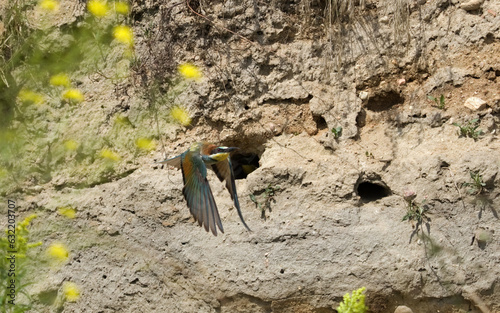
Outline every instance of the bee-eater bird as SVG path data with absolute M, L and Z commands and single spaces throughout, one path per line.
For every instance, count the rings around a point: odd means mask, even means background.
M 226 181 L 226 187 L 232 198 L 238 214 L 243 224 L 247 230 L 251 231 L 245 222 L 241 212 L 236 189 L 234 172 L 229 155 L 229 153 L 239 148 L 219 146 L 206 142 L 199 142 L 193 144 L 187 151 L 173 158 L 167 159 L 158 163 L 165 164 L 176 167 L 181 170 L 184 184 L 183 190 L 183 194 L 191 213 L 201 227 L 203 225 L 206 231 L 210 231 L 217 237 L 217 233 L 216 224 L 222 233 L 224 232 L 223 228 L 215 201 L 207 179 L 207 167 L 213 170 L 221 182 Z

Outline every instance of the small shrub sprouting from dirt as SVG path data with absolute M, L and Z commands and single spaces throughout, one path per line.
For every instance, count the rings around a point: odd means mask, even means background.
M 468 120 L 467 124 L 463 125 L 456 123 L 456 122 L 452 124 L 458 127 L 459 127 L 459 136 L 462 137 L 467 137 L 472 138 L 476 140 L 483 134 L 482 130 L 478 129 L 479 125 L 479 119 L 473 119 L 469 121 Z
M 337 313 L 364 313 L 368 311 L 368 307 L 365 304 L 365 298 L 364 291 L 367 289 L 364 287 L 353 291 L 351 295 L 348 293 L 343 296 L 343 300 L 337 309 Z
M 469 172 L 470 176 L 470 180 L 469 182 L 465 182 L 461 185 L 464 187 L 468 187 L 468 192 L 473 195 L 477 195 L 481 194 L 484 190 L 484 188 L 486 185 L 483 180 L 483 178 L 479 171 L 471 171 Z
M 426 215 L 428 211 L 428 207 L 423 203 L 419 204 L 415 201 L 417 194 L 413 191 L 405 191 L 404 195 L 403 197 L 407 204 L 407 214 L 403 217 L 402 221 L 416 221 L 418 226 L 429 219 Z
M 434 101 L 435 105 L 432 106 L 439 108 L 438 109 L 444 110 L 446 108 L 445 105 L 445 98 L 443 94 L 441 94 L 439 98 L 439 99 L 435 97 L 428 95 L 427 98 L 432 101 Z
M 257 208 L 258 207 L 261 211 L 261 218 L 265 220 L 266 219 L 265 212 L 267 208 L 270 212 L 271 210 L 271 201 L 275 202 L 275 201 L 274 197 L 276 192 L 282 187 L 278 186 L 274 186 L 270 183 L 265 189 L 263 193 L 263 201 L 258 201 L 256 195 L 252 193 L 249 196 L 252 202 L 254 202 Z
M 342 130 L 344 129 L 340 126 L 335 128 L 334 128 L 331 130 L 334 135 L 334 138 L 337 139 L 342 135 Z

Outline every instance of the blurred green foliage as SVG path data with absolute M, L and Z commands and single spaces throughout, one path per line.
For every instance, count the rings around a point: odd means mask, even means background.
M 172 58 L 166 58 L 161 52 L 152 59 L 148 50 L 142 58 L 134 54 L 134 35 L 130 26 L 130 8 L 125 1 L 90 0 L 86 3 L 72 3 L 77 6 L 86 5 L 86 10 L 67 10 L 56 0 L 11 0 L 0 13 L 0 60 L 0 196 L 17 191 L 36 192 L 36 187 L 50 182 L 57 188 L 72 187 L 81 188 L 103 183 L 130 173 L 135 157 L 149 153 L 155 149 L 161 133 L 172 122 L 187 127 L 191 122 L 190 114 L 179 102 L 178 95 L 187 89 L 191 81 L 200 81 L 203 75 L 199 68 L 188 63 L 177 66 Z M 128 86 L 139 83 L 139 93 L 133 108 L 124 100 L 129 99 Z M 153 38 L 146 37 L 146 46 L 150 48 L 158 44 Z M 114 93 L 116 102 L 110 103 Z M 71 12 L 80 12 L 74 17 Z
M 100 152 L 105 149 L 118 155 L 123 148 L 135 151 L 135 147 L 126 147 L 126 143 L 117 143 L 110 139 L 114 134 L 97 134 L 95 124 L 91 124 L 84 110 L 92 110 L 85 98 L 85 92 L 79 88 L 85 78 L 96 74 L 109 84 L 125 81 L 129 72 L 128 65 L 133 57 L 133 34 L 127 23 L 128 4 L 121 2 L 88 1 L 88 11 L 66 23 L 63 9 L 58 11 L 59 3 L 54 0 L 14 0 L 8 2 L 0 13 L 4 31 L 0 33 L 0 194 L 5 194 L 22 188 L 46 183 L 62 172 L 73 179 L 73 184 L 88 185 L 109 179 L 120 165 L 119 158 L 106 158 Z M 93 3 L 101 6 L 101 16 L 90 10 Z
M 31 300 L 25 289 L 28 285 L 26 268 L 25 264 L 35 262 L 35 258 L 31 251 L 34 247 L 40 246 L 42 242 L 31 243 L 29 239 L 29 232 L 28 228 L 32 219 L 36 218 L 35 214 L 29 216 L 17 224 L 14 232 L 10 227 L 4 231 L 5 236 L 0 237 L 0 312 L 25 312 L 31 308 Z M 11 293 L 13 285 L 15 288 L 15 293 Z M 16 251 L 14 254 L 10 251 Z

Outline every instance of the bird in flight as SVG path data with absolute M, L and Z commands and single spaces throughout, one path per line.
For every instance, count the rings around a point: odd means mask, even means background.
M 233 147 L 217 146 L 207 142 L 196 142 L 186 152 L 174 157 L 157 163 L 165 164 L 176 167 L 181 170 L 184 184 L 183 190 L 183 194 L 191 213 L 200 226 L 203 225 L 206 231 L 210 231 L 217 237 L 217 226 L 222 233 L 224 232 L 218 211 L 210 186 L 207 179 L 207 167 L 214 171 L 221 182 L 225 181 L 226 187 L 232 198 L 238 214 L 243 224 L 247 230 L 251 231 L 244 220 L 241 211 L 236 190 L 235 177 L 229 154 L 239 148 Z

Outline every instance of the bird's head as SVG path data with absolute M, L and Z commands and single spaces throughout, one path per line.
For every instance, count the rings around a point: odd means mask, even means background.
M 209 153 L 209 158 L 217 162 L 223 161 L 223 160 L 227 159 L 230 153 L 238 149 L 237 147 L 214 146 Z

